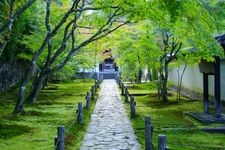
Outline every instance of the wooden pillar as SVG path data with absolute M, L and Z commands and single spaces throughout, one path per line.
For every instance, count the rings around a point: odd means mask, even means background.
M 99 88 L 100 82 L 101 81 L 97 80 L 97 88 Z
M 128 102 L 129 94 L 128 90 L 129 89 L 125 88 L 125 102 Z
M 96 91 L 95 84 L 91 87 L 93 87 L 94 94 Z
M 119 86 L 119 78 L 120 77 L 116 76 L 116 81 Z
M 153 150 L 152 141 L 152 130 L 153 132 L 150 120 L 150 118 L 151 117 L 147 116 L 145 118 L 145 150 Z
M 220 86 L 221 88 L 220 83 L 220 57 L 215 57 L 215 64 L 214 62 L 215 74 L 214 83 L 215 93 L 214 98 L 215 96 L 215 116 L 216 118 L 220 118 L 221 116 L 220 104 L 221 98 L 221 91 L 219 90 L 221 90 Z
M 90 92 L 87 92 L 85 99 L 86 97 L 86 108 L 89 109 L 90 109 Z
M 136 104 L 135 103 L 134 96 L 131 95 L 130 98 L 130 110 L 131 118 L 134 118 L 136 115 L 135 106 Z
M 95 89 L 95 93 L 97 90 L 97 82 L 96 80 L 94 85 Z
M 83 122 L 83 118 L 82 120 L 83 115 L 83 111 L 82 104 L 80 101 L 78 104 L 78 110 L 77 114 L 78 112 L 77 117 L 77 122 L 78 124 L 82 124 Z
M 209 87 L 208 82 L 208 74 L 204 73 L 203 74 L 203 97 L 204 109 L 204 113 L 208 114 L 209 112 L 209 91 L 208 88 L 209 90 L 208 85 Z
M 57 129 L 58 135 L 56 143 L 56 150 L 64 150 L 65 148 L 65 144 L 64 140 L 65 142 L 64 137 L 64 126 L 59 126 Z
M 166 135 L 163 134 L 159 134 L 158 137 L 158 150 L 167 150 L 166 143 Z
M 122 82 L 120 78 L 119 77 L 118 82 L 119 88 L 121 88 L 121 82 Z
M 120 79 L 120 83 L 119 87 L 122 88 L 122 82 L 123 84 L 122 79 Z
M 121 95 L 124 95 L 124 89 L 125 87 L 123 83 L 122 84 L 121 91 Z
M 95 90 L 93 85 L 91 88 L 91 99 L 94 99 Z

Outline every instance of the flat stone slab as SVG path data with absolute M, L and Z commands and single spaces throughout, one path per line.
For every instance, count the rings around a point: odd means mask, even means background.
M 115 80 L 103 80 L 102 86 L 95 108 L 91 117 L 91 121 L 89 125 L 88 129 L 83 142 L 79 150 L 135 150 L 139 150 L 142 148 L 138 142 L 135 134 L 129 119 L 126 114 L 123 104 L 121 100 L 120 94 Z
M 205 124 L 214 123 L 225 123 L 225 114 L 221 114 L 221 117 L 220 118 L 216 118 L 214 114 L 207 114 L 203 113 L 189 112 L 191 113 L 187 113 L 187 115 L 192 117 L 197 120 Z
M 210 127 L 212 128 L 203 128 L 202 130 L 206 132 L 215 133 L 221 133 L 225 134 L 225 127 L 212 127 L 214 128 Z

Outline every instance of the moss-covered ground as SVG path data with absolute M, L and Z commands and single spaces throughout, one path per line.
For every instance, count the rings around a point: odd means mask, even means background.
M 50 84 L 43 90 L 41 92 L 39 97 L 34 105 L 26 105 L 24 114 L 16 116 L 12 114 L 17 95 L 17 88 L 12 89 L 6 92 L 0 94 L 0 150 L 47 150 L 54 149 L 54 139 L 57 134 L 57 126 L 61 125 L 65 125 L 65 141 L 67 150 L 73 149 L 77 149 L 81 143 L 87 128 L 90 119 L 90 115 L 93 109 L 95 104 L 95 100 L 91 100 L 91 111 L 84 108 L 83 112 L 84 120 L 82 125 L 78 125 L 76 122 L 76 111 L 78 102 L 83 102 L 83 106 L 85 106 L 85 99 L 86 93 L 94 83 L 93 81 L 86 81 L 85 83 L 78 80 L 74 81 Z
M 142 149 L 145 149 L 145 143 L 144 116 L 150 116 L 153 127 L 153 144 L 156 150 L 157 149 L 158 141 L 158 134 L 165 134 L 167 139 L 167 144 L 171 150 L 201 150 L 225 150 L 225 133 L 208 133 L 201 130 L 202 128 L 207 127 L 224 126 L 224 124 L 210 124 L 206 125 L 201 123 L 186 115 L 187 112 L 203 112 L 203 105 L 200 100 L 196 101 L 189 100 L 188 98 L 182 97 L 182 99 L 178 101 L 176 98 L 176 93 L 172 91 L 169 92 L 169 103 L 164 103 L 158 99 L 155 85 L 150 83 L 143 84 L 128 85 L 129 92 L 135 95 L 137 117 L 131 119 L 132 124 L 139 141 L 142 146 Z M 127 112 L 129 115 L 130 111 L 129 102 L 124 106 L 126 106 Z

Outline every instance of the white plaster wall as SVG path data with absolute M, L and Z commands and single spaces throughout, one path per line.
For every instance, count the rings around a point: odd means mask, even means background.
M 183 78 L 182 86 L 191 90 L 202 93 L 203 89 L 203 75 L 199 70 L 198 65 L 192 65 L 194 66 L 189 66 L 187 67 L 185 72 Z M 221 63 L 221 99 L 224 100 L 225 100 L 225 60 L 222 60 Z M 169 74 L 169 81 L 172 81 L 173 83 L 173 84 L 177 85 L 178 74 L 177 71 L 178 68 L 171 68 Z M 210 95 L 214 96 L 214 76 L 209 76 L 209 91 Z M 183 68 L 182 66 L 181 68 Z
M 221 63 L 221 97 L 225 102 L 225 60 L 222 60 Z

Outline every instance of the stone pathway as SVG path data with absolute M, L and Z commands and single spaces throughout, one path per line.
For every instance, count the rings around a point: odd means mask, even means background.
M 124 107 L 121 100 L 120 94 L 118 90 L 117 85 L 115 80 L 103 80 L 102 87 L 96 104 L 95 109 L 91 117 L 91 121 L 90 123 L 82 145 L 79 150 L 141 150 L 139 143 L 138 143 L 131 124 L 129 119 L 126 114 Z

